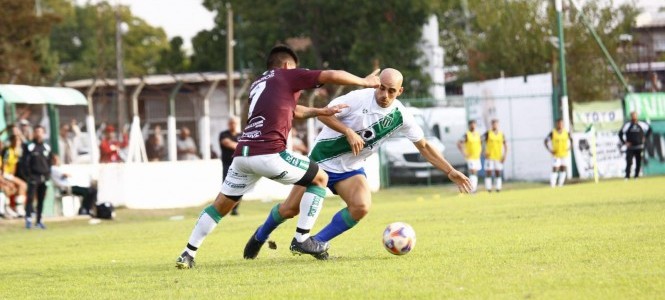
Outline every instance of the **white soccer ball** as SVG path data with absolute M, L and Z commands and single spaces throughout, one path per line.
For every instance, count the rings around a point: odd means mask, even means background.
M 408 253 L 415 247 L 416 241 L 416 234 L 412 227 L 408 224 L 401 222 L 395 222 L 388 225 L 384 231 L 383 236 L 383 244 L 387 251 L 395 255 L 403 255 Z

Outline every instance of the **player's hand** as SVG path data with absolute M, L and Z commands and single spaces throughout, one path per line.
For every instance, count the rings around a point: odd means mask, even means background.
M 342 109 L 349 107 L 347 104 L 339 104 L 335 105 L 322 108 L 319 111 L 318 116 L 332 116 L 342 111 Z
M 471 185 L 469 178 L 462 173 L 456 170 L 452 170 L 448 175 L 448 178 L 457 185 L 458 188 L 461 193 L 468 193 L 472 190 Z
M 357 156 L 362 150 L 364 147 L 364 141 L 357 133 L 352 130 L 349 129 L 347 133 L 346 134 L 347 141 L 349 144 L 353 153 L 353 154 Z
M 380 80 L 378 76 L 380 69 L 377 69 L 372 72 L 372 73 L 368 75 L 364 78 L 365 82 L 365 85 L 363 86 L 370 88 L 375 88 L 380 86 Z

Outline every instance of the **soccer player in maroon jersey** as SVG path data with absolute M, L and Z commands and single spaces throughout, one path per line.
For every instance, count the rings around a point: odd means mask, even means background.
M 331 116 L 341 111 L 347 105 L 341 105 L 322 108 L 314 108 L 297 105 L 297 100 L 302 90 L 314 88 L 324 83 L 370 87 L 379 87 L 378 69 L 363 79 L 345 71 L 335 70 L 308 70 L 298 68 L 298 58 L 292 50 L 285 46 L 276 46 L 270 51 L 267 61 L 267 70 L 250 86 L 248 118 L 247 124 L 239 138 L 233 160 L 220 192 L 212 205 L 205 208 L 198 219 L 184 250 L 176 261 L 176 268 L 187 269 L 193 267 L 195 254 L 205 238 L 232 209 L 245 193 L 250 190 L 262 176 L 284 184 L 293 184 L 305 187 L 306 191 L 301 200 L 300 210 L 318 213 L 324 195 L 328 177 L 317 165 L 306 157 L 286 149 L 286 141 L 294 118 L 307 118 L 321 116 Z M 310 237 L 308 229 L 299 229 L 291 244 L 291 249 L 302 253 L 315 255 L 325 252 L 329 247 L 328 243 L 317 242 Z M 284 221 L 283 215 L 289 215 L 277 204 L 272 210 L 266 223 L 275 226 Z M 256 242 L 252 244 L 257 254 L 265 239 L 256 238 L 267 235 L 261 226 L 252 237 Z

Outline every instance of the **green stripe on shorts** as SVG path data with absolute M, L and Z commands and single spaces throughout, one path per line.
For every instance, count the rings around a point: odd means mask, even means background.
M 287 151 L 286 150 L 279 153 L 280 157 L 285 161 L 293 166 L 294 166 L 306 171 L 309 167 L 309 161 L 300 159 L 297 157 L 292 155 Z

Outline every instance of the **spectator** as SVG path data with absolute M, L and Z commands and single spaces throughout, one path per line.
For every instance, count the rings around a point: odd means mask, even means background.
M 27 183 L 16 175 L 19 168 L 19 162 L 21 159 L 23 151 L 23 146 L 19 136 L 11 135 L 9 145 L 1 151 L 2 156 L 0 172 L 2 172 L 2 176 L 8 185 L 12 185 L 16 195 L 14 199 L 17 216 L 24 216 L 25 214 L 24 204 L 26 199 L 27 191 Z
M 151 134 L 146 142 L 146 154 L 149 161 L 158 161 L 162 160 L 165 156 L 166 150 L 161 130 L 161 126 L 156 125 L 153 130 L 153 134 Z
M 199 159 L 197 152 L 197 147 L 193 139 L 190 135 L 190 130 L 186 127 L 182 127 L 180 134 L 176 142 L 177 148 L 177 154 L 178 160 L 195 160 Z
M 78 154 L 77 145 L 77 141 L 81 134 L 80 128 L 78 126 L 75 119 L 72 119 L 69 124 L 63 124 L 60 126 L 59 137 L 58 136 L 59 149 L 63 157 L 62 162 L 65 164 L 70 164 L 75 162 L 77 158 Z
M 25 220 L 27 229 L 31 229 L 32 225 L 33 199 L 37 196 L 36 224 L 36 228 L 47 229 L 42 222 L 43 205 L 46 191 L 46 181 L 50 178 L 51 157 L 52 155 L 50 146 L 44 142 L 45 134 L 45 129 L 41 126 L 36 126 L 34 130 L 34 139 L 29 143 L 24 146 L 23 155 L 19 164 L 23 171 L 22 171 L 28 182 L 26 213 Z
M 84 197 L 78 212 L 79 215 L 91 215 L 94 204 L 97 202 L 97 191 L 91 184 L 91 180 L 89 177 L 66 173 L 60 165 L 60 160 L 57 155 L 53 155 L 52 159 L 51 174 L 51 178 L 56 186 L 61 190 L 67 194 L 72 194 Z
M 219 141 L 221 152 L 221 159 L 223 167 L 223 181 L 226 177 L 233 158 L 233 154 L 236 148 L 238 136 L 240 132 L 240 128 L 239 126 L 240 122 L 239 118 L 235 116 L 230 116 L 228 123 L 228 130 L 221 132 L 219 136 Z M 231 215 L 238 215 L 238 211 L 239 201 L 231 211 Z
M 21 133 L 20 137 L 22 137 L 22 141 L 23 143 L 27 143 L 33 139 L 33 129 L 29 121 L 25 119 L 20 119 L 18 123 L 19 123 L 19 130 Z
M 638 178 L 640 172 L 642 157 L 642 153 L 644 149 L 644 143 L 651 133 L 651 128 L 646 122 L 640 121 L 638 119 L 637 113 L 634 111 L 630 113 L 631 120 L 624 124 L 618 134 L 622 144 L 626 146 L 626 161 L 625 178 L 626 180 L 630 178 L 630 173 L 633 159 L 634 157 L 636 165 L 634 178 Z
M 112 125 L 108 125 L 105 129 L 104 133 L 104 137 L 100 144 L 100 162 L 105 163 L 118 162 L 122 162 L 122 158 L 121 158 L 119 153 L 120 149 L 127 146 L 127 136 L 123 135 L 123 142 L 117 141 L 114 137 L 115 129 Z

